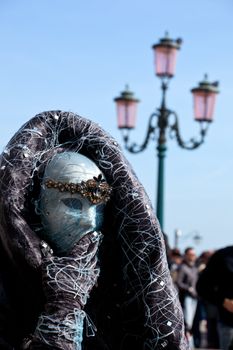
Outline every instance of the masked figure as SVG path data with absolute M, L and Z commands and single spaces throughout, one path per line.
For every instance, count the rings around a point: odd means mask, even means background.
M 56 254 L 61 256 L 65 254 L 69 253 L 79 239 L 89 232 L 100 230 L 103 222 L 104 208 L 105 204 L 110 196 L 110 189 L 103 177 L 103 173 L 98 168 L 90 159 L 78 153 L 72 152 L 65 152 L 55 155 L 46 167 L 42 183 L 41 194 L 38 205 L 40 215 L 43 228 L 41 235 L 44 240 L 50 244 Z
M 0 232 L 1 265 L 0 270 L 0 349 L 14 349 L 113 350 L 188 349 L 184 335 L 182 311 L 171 278 L 167 263 L 163 236 L 147 195 L 114 139 L 93 122 L 71 113 L 53 111 L 39 114 L 24 125 L 9 142 L 0 159 L 0 198 L 1 203 Z

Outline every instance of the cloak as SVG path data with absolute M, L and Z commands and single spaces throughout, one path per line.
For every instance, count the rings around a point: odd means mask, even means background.
M 111 198 L 106 207 L 102 242 L 99 254 L 100 273 L 97 286 L 93 289 L 85 307 L 85 311 L 88 319 L 84 327 L 82 348 L 86 350 L 122 350 L 187 349 L 188 347 L 184 334 L 183 315 L 168 267 L 164 239 L 158 222 L 149 199 L 142 185 L 135 174 L 117 142 L 96 123 L 69 112 L 49 111 L 37 115 L 22 126 L 9 142 L 0 158 L 0 242 L 1 256 L 0 279 L 0 349 L 20 349 L 23 339 L 34 332 L 39 315 L 43 311 L 44 297 L 41 285 L 41 268 L 42 258 L 39 237 L 37 233 L 38 217 L 35 212 L 35 201 L 39 192 L 43 169 L 54 154 L 68 150 L 81 153 L 93 160 L 104 174 L 108 183 L 112 188 Z

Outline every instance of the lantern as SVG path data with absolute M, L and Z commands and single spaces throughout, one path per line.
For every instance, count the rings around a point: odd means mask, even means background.
M 208 79 L 206 74 L 203 81 L 199 83 L 199 86 L 191 90 L 194 100 L 194 114 L 195 120 L 202 122 L 202 121 L 211 122 L 213 119 L 214 110 L 216 98 L 217 93 L 219 93 L 218 87 L 219 83 L 217 82 L 209 83 Z
M 173 40 L 169 38 L 168 33 L 166 33 L 164 38 L 160 39 L 159 43 L 152 46 L 154 52 L 155 72 L 157 76 L 162 77 L 166 77 L 170 78 L 174 76 L 175 73 L 176 59 L 177 50 L 179 50 L 182 42 L 182 39 Z
M 118 128 L 121 129 L 125 128 L 126 129 L 131 129 L 135 127 L 136 121 L 137 104 L 139 100 L 135 98 L 133 92 L 129 91 L 129 89 L 127 85 L 125 91 L 122 92 L 120 97 L 115 98 L 114 100 L 116 103 L 117 108 Z

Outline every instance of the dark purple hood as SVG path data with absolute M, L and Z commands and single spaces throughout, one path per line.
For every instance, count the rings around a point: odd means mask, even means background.
M 40 240 L 35 231 L 37 218 L 34 211 L 33 202 L 37 195 L 42 171 L 53 154 L 66 150 L 79 152 L 91 158 L 104 173 L 108 183 L 113 187 L 113 195 L 106 209 L 103 241 L 100 254 L 100 264 L 101 272 L 98 283 L 87 304 L 86 311 L 98 329 L 94 337 L 84 336 L 84 349 L 92 350 L 103 349 L 125 350 L 131 348 L 135 350 L 152 349 L 186 349 L 187 345 L 184 336 L 182 311 L 170 275 L 166 258 L 166 252 L 162 233 L 148 197 L 116 141 L 98 125 L 73 113 L 57 111 L 51 111 L 39 114 L 29 121 L 15 134 L 6 147 L 0 158 L 0 204 L 1 208 L 0 227 L 0 237 L 3 253 L 13 272 L 30 281 L 19 286 L 22 294 L 27 295 L 30 287 L 30 299 L 43 305 L 43 297 L 40 290 L 40 267 L 41 263 Z M 36 320 L 36 311 L 32 311 Z

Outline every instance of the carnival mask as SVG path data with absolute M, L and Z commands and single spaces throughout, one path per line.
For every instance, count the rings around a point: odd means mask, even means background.
M 57 255 L 67 254 L 73 247 L 76 242 L 88 232 L 100 230 L 103 222 L 104 208 L 106 203 L 110 197 L 111 189 L 105 180 L 103 174 L 93 161 L 83 155 L 73 152 L 65 152 L 55 155 L 45 168 L 45 172 L 43 178 L 39 204 L 39 209 L 43 230 L 42 238 L 46 240 Z

